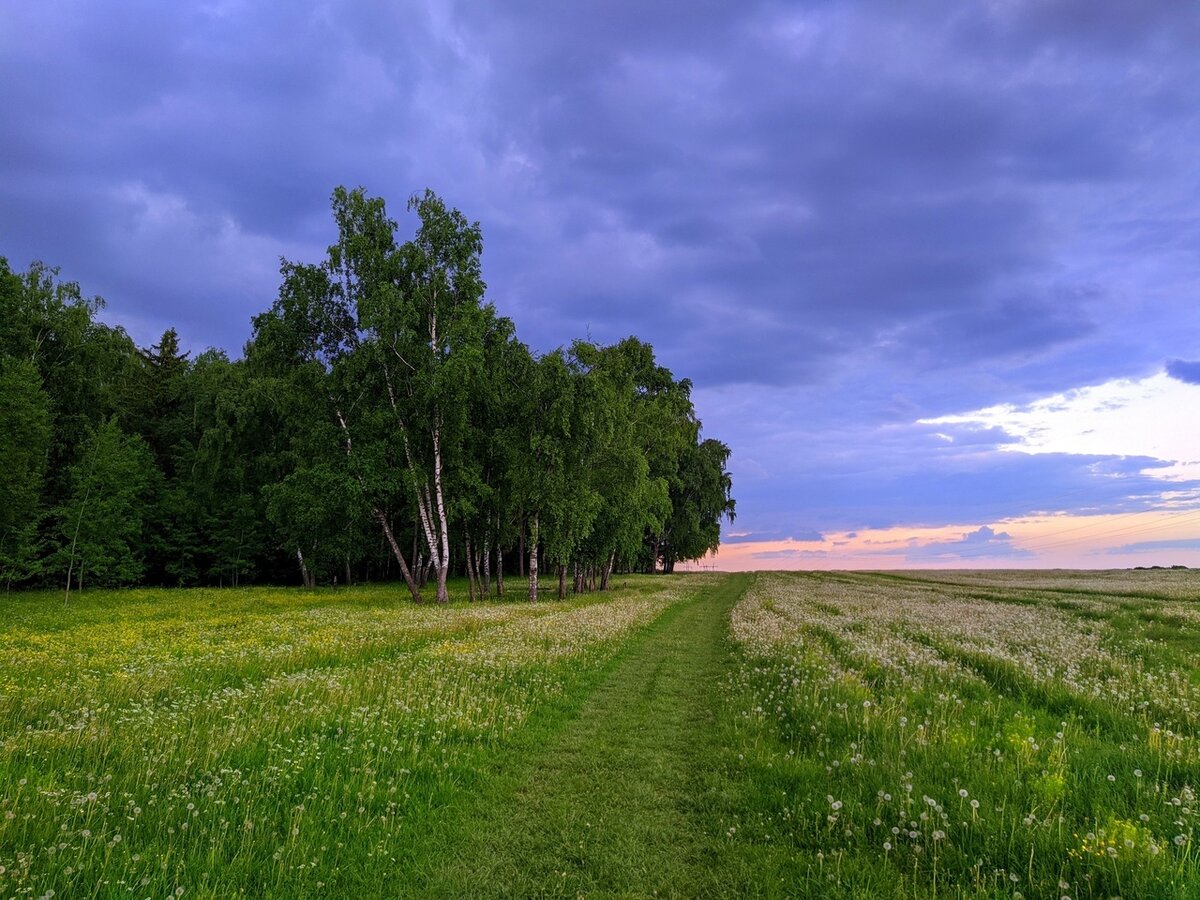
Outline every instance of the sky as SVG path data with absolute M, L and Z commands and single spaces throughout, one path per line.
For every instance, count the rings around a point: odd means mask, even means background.
M 1166 0 L 1026 0 L 768 3 L 528 2 L 142 2 L 0 2 L 0 252 L 18 270 L 39 258 L 109 303 L 103 315 L 146 346 L 171 326 L 194 351 L 215 345 L 239 356 L 254 316 L 275 299 L 280 258 L 316 262 L 334 237 L 328 197 L 340 183 L 383 197 L 407 234 L 406 198 L 429 187 L 482 226 L 488 297 L 534 349 L 545 351 L 585 335 L 603 343 L 636 333 L 678 377 L 689 377 L 706 434 L 729 444 L 737 514 L 712 565 L 725 568 L 1088 567 L 1200 564 L 1200 3 Z

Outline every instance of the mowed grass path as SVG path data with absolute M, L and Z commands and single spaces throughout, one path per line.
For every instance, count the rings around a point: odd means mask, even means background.
M 672 608 L 619 657 L 574 718 L 518 766 L 500 774 L 458 821 L 458 832 L 446 834 L 442 864 L 406 887 L 413 894 L 464 897 L 617 895 L 624 896 L 690 896 L 723 893 L 717 862 L 720 840 L 712 806 L 704 800 L 711 790 L 710 771 L 720 752 L 717 724 L 720 681 L 730 666 L 728 614 L 751 578 L 735 575 L 691 601 Z

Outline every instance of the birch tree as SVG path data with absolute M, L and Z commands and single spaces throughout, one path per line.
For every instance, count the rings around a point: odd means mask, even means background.
M 484 371 L 484 339 L 496 313 L 483 299 L 485 287 L 481 274 L 482 237 L 478 223 L 470 223 L 457 209 L 449 209 L 438 196 L 429 190 L 410 199 L 409 210 L 415 210 L 421 222 L 416 236 L 400 247 L 399 287 L 403 297 L 399 327 L 392 326 L 379 345 L 382 357 L 408 402 L 397 404 L 398 416 L 406 406 L 409 420 L 400 419 L 419 518 L 437 577 L 437 601 L 448 601 L 446 582 L 451 563 L 446 461 L 457 456 L 466 436 L 470 395 L 477 390 Z
M 364 349 L 378 368 L 384 395 L 390 408 L 419 528 L 436 575 L 436 601 L 448 602 L 447 581 L 451 560 L 447 461 L 456 457 L 467 430 L 467 400 L 483 375 L 483 340 L 495 315 L 493 307 L 483 303 L 484 284 L 480 270 L 481 230 L 430 191 L 411 199 L 409 209 L 416 212 L 421 223 L 414 238 L 397 247 L 394 240 L 395 223 L 388 219 L 383 201 L 340 188 L 334 194 L 334 208 L 340 231 L 339 243 L 330 248 L 330 268 L 345 309 L 355 311 Z
M 370 353 L 359 319 L 360 298 L 387 290 L 386 260 L 394 254 L 393 225 L 382 214 L 382 203 L 376 217 L 357 210 L 343 210 L 337 203 L 352 200 L 344 191 L 335 194 L 335 214 L 341 222 L 359 211 L 359 222 L 346 221 L 324 264 L 304 264 L 282 261 L 280 294 L 270 311 L 255 318 L 253 355 L 261 366 L 296 387 L 296 392 L 321 410 L 322 425 L 310 425 L 309 430 L 329 433 L 346 460 L 363 501 L 384 536 L 414 601 L 421 600 L 419 588 L 394 532 L 390 504 L 396 491 L 371 463 L 386 456 L 364 439 L 371 420 L 372 392 L 368 378 L 374 370 L 363 362 Z M 325 423 L 334 425 L 333 432 L 326 432 Z M 353 245 L 353 257 L 346 252 L 347 245 Z M 306 440 L 302 434 L 293 440 Z
M 589 533 L 602 499 L 594 488 L 588 470 L 596 444 L 596 416 L 599 411 L 585 378 L 560 350 L 526 363 L 521 396 L 524 401 L 510 428 L 508 437 L 514 466 L 512 475 L 513 489 L 526 518 L 528 530 L 529 600 L 537 600 L 540 592 L 539 545 L 546 560 L 556 565 L 560 597 L 563 593 L 565 571 Z
M 721 519 L 734 522 L 736 506 L 731 494 L 733 481 L 726 467 L 731 452 L 728 446 L 716 439 L 698 439 L 684 454 L 675 487 L 671 493 L 671 515 L 664 530 L 659 552 L 664 571 L 671 573 L 678 561 L 701 558 L 719 547 Z
M 338 238 L 321 265 L 284 264 L 280 297 L 270 315 L 256 320 L 261 336 L 277 330 L 279 339 L 326 375 L 326 401 L 337 424 L 343 450 L 355 471 L 415 600 L 420 593 L 392 527 L 385 498 L 389 491 L 378 475 L 390 467 L 398 468 L 402 485 L 436 575 L 436 600 L 447 603 L 451 545 L 447 462 L 456 459 L 468 428 L 468 399 L 483 375 L 483 340 L 496 317 L 492 307 L 483 303 L 484 284 L 480 272 L 481 235 L 478 223 L 471 223 L 429 191 L 409 203 L 421 222 L 413 239 L 398 245 L 395 222 L 388 217 L 383 199 L 369 197 L 360 189 L 337 188 L 332 198 Z M 388 430 L 382 432 L 376 411 L 381 404 L 387 412 Z M 363 447 L 363 435 L 373 435 L 373 446 Z
M 595 582 L 597 569 L 600 590 L 606 589 L 618 560 L 627 564 L 636 559 L 647 533 L 660 534 L 671 510 L 666 479 L 651 477 L 650 463 L 639 430 L 639 394 L 631 361 L 622 344 L 603 347 L 580 341 L 572 345 L 572 356 L 593 381 L 605 413 L 604 426 L 587 470 L 601 503 L 588 537 L 582 549 L 583 562 Z

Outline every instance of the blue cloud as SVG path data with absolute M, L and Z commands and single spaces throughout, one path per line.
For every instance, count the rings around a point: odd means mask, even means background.
M 1170 376 L 1182 382 L 1193 384 L 1200 384 L 1200 362 L 1187 361 L 1176 359 L 1167 362 L 1166 371 Z
M 929 543 L 921 546 L 911 546 L 905 549 L 905 557 L 908 561 L 919 562 L 984 559 L 1011 559 L 1016 560 L 1032 558 L 1035 554 L 1030 551 L 1013 546 L 1011 535 L 1005 532 L 997 533 L 989 526 L 982 526 L 975 531 L 964 534 L 960 540 Z
M 1107 550 L 1106 554 L 1111 555 L 1143 553 L 1174 550 L 1200 550 L 1200 537 L 1191 539 L 1175 539 L 1169 540 L 1147 541 L 1128 544 Z
M 767 540 L 779 540 L 783 538 L 783 533 L 775 531 L 756 531 L 752 532 L 739 530 L 735 532 L 722 534 L 721 542 L 729 544 L 756 542 Z
M 799 542 L 825 542 L 825 537 L 821 532 L 810 529 L 802 529 L 789 535 L 790 539 Z
M 737 543 L 756 542 L 774 540 L 791 540 L 801 542 L 825 542 L 825 537 L 821 532 L 811 529 L 802 529 L 798 531 L 788 532 L 778 530 L 749 532 L 745 531 L 739 531 L 723 535 L 722 540 L 727 543 Z
M 807 550 L 795 548 L 784 549 L 769 551 L 760 551 L 751 554 L 751 558 L 760 560 L 783 559 L 825 558 L 829 555 L 825 550 Z

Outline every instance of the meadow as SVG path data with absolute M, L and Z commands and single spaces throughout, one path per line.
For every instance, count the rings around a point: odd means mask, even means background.
M 1195 572 L 1038 573 L 1034 572 L 911 573 L 762 575 L 734 611 L 731 629 L 744 654 L 729 683 L 744 720 L 731 742 L 740 747 L 757 794 L 737 838 L 780 883 L 808 896 L 831 896 L 1126 897 L 1200 897 L 1196 791 L 1200 781 L 1200 579 Z
M 468 603 L 458 585 L 449 606 L 413 605 L 395 588 L 88 591 L 65 606 L 61 593 L 0 596 L 0 897 L 676 896 L 1182 898 L 1200 897 L 1196 792 L 1200 777 L 1200 576 L 1190 571 L 1099 573 L 953 572 L 716 574 L 619 578 L 617 591 L 533 604 L 517 599 Z
M 414 606 L 394 587 L 312 592 L 286 589 L 90 592 L 65 607 L 60 593 L 3 597 L 0 631 L 0 896 L 334 896 L 388 892 L 433 817 L 521 728 L 532 711 L 549 708 L 607 660 L 627 637 L 680 598 L 690 582 L 631 578 L 627 590 L 560 603 L 499 602 Z

